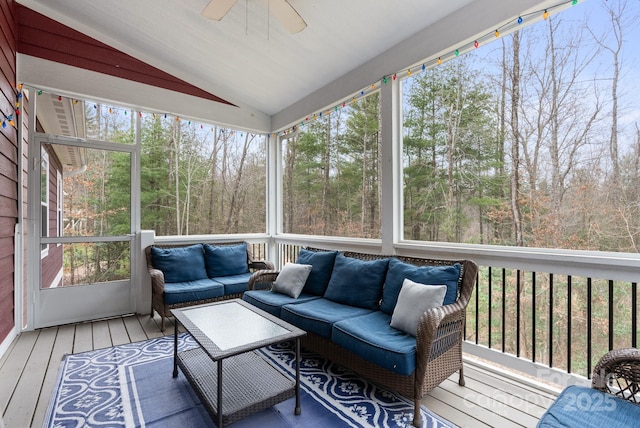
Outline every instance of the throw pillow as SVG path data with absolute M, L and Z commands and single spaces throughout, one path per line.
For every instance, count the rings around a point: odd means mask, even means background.
M 395 308 L 391 320 L 390 325 L 411 335 L 416 337 L 418 324 L 423 313 L 432 308 L 442 306 L 447 289 L 446 285 L 427 285 L 414 282 L 408 279 L 405 279 L 401 288 Z
M 379 304 L 381 294 L 389 259 L 383 259 L 366 261 L 360 259 L 347 257 L 339 253 L 336 257 L 332 275 L 324 295 L 324 297 L 335 302 L 357 307 L 371 309 L 377 309 Z
M 204 255 L 207 274 L 209 278 L 220 277 L 243 274 L 249 272 L 247 257 L 247 244 L 245 243 L 230 245 L 216 245 L 204 244 Z
M 308 294 L 322 296 L 327 288 L 333 269 L 337 251 L 312 251 L 305 249 L 301 249 L 298 256 L 297 263 L 302 264 L 307 264 L 313 267 L 302 292 Z
M 432 285 L 447 285 L 447 292 L 445 296 L 444 305 L 456 302 L 459 284 L 462 274 L 462 265 L 458 263 L 452 265 L 442 266 L 418 266 L 403 262 L 396 258 L 392 258 L 389 263 L 389 267 L 384 286 L 382 300 L 380 310 L 390 315 L 393 313 L 404 279 L 407 278 L 415 282 Z
M 193 281 L 207 278 L 207 273 L 205 269 L 205 265 L 202 244 L 197 244 L 184 247 L 167 248 L 151 247 L 151 258 L 153 266 L 163 272 L 166 283 L 172 283 Z
M 312 270 L 312 266 L 310 265 L 291 263 L 286 263 L 273 283 L 272 289 L 271 291 L 287 295 L 296 299 L 301 293 L 309 275 Z

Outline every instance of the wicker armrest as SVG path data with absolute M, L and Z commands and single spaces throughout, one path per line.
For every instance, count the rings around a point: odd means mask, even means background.
M 455 346 L 460 344 L 462 338 L 465 315 L 465 306 L 459 301 L 449 305 L 433 308 L 425 312 L 422 316 L 418 326 L 416 338 L 416 377 L 419 379 L 423 377 L 428 363 L 434 360 L 439 356 Z
M 275 280 L 280 272 L 279 270 L 260 270 L 253 273 L 248 283 L 248 290 L 270 290 L 272 284 Z
M 640 349 L 634 348 L 611 350 L 601 358 L 594 369 L 592 379 L 592 388 L 615 395 L 639 405 L 640 403 Z
M 153 289 L 158 292 L 163 293 L 164 291 L 164 273 L 159 269 L 152 268 L 148 268 L 148 272 L 151 278 L 152 284 Z
M 265 260 L 260 260 L 256 261 L 253 261 L 249 263 L 249 268 L 255 271 L 262 270 L 274 270 L 274 265 L 271 261 Z

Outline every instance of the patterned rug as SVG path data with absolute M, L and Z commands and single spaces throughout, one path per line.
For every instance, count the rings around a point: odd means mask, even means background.
M 195 393 L 182 373 L 175 380 L 171 375 L 173 364 L 173 336 L 160 338 L 83 353 L 65 356 L 61 364 L 57 385 L 54 389 L 43 427 L 182 427 L 211 427 L 215 426 Z M 293 415 L 294 397 L 229 426 L 236 428 L 253 427 L 311 427 L 328 428 L 337 426 L 354 427 L 410 427 L 413 419 L 413 403 L 374 385 L 339 366 L 314 353 L 302 352 L 301 377 L 301 389 L 302 415 Z M 289 343 L 263 349 L 259 352 L 284 372 L 295 377 L 294 354 Z M 422 427 L 444 428 L 454 426 L 423 407 L 421 413 Z M 179 337 L 179 350 L 186 350 L 198 346 L 190 335 L 182 333 Z

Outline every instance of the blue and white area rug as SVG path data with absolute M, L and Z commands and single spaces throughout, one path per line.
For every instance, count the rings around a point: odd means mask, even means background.
M 181 372 L 177 378 L 172 378 L 173 358 L 173 336 L 160 338 L 83 353 L 65 356 L 62 362 L 57 385 L 54 389 L 43 427 L 147 427 L 176 427 L 183 428 L 215 426 L 195 393 Z M 410 427 L 413 419 L 413 403 L 376 386 L 337 365 L 314 353 L 302 352 L 301 377 L 301 415 L 295 416 L 293 411 L 295 397 L 229 426 L 236 428 L 262 427 L 266 428 L 287 427 Z M 285 372 L 295 377 L 294 353 L 288 344 L 261 349 L 262 355 Z M 423 407 L 421 413 L 422 427 L 437 428 L 454 426 Z M 198 346 L 190 335 L 182 333 L 179 337 L 179 350 L 186 350 Z

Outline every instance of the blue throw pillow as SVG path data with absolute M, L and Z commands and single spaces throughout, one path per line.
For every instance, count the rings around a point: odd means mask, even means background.
M 324 297 L 335 302 L 357 307 L 371 309 L 377 309 L 378 307 L 389 259 L 385 259 L 366 261 L 354 258 L 347 257 L 339 253 L 336 257 L 332 275 L 324 295 Z
M 243 274 L 249 272 L 247 257 L 247 243 L 230 245 L 221 245 L 217 246 L 208 244 L 204 244 L 204 256 L 206 268 L 206 272 L 209 278 L 222 277 L 226 276 Z
M 151 247 L 151 255 L 152 263 L 154 267 L 161 270 L 164 274 L 165 282 L 170 283 L 193 281 L 207 278 L 207 274 L 205 267 L 203 249 L 201 244 L 197 244 L 185 247 L 167 248 Z
M 337 251 L 312 251 L 305 249 L 301 249 L 298 256 L 296 263 L 301 264 L 311 265 L 312 269 L 307 279 L 302 292 L 308 294 L 322 296 L 327 288 L 333 269 Z
M 381 306 L 380 310 L 392 316 L 404 279 L 406 278 L 419 283 L 429 285 L 447 285 L 447 291 L 444 300 L 444 305 L 453 303 L 457 300 L 458 284 L 460 279 L 462 267 L 459 263 L 447 266 L 417 266 L 392 258 L 389 263 L 389 267 L 384 286 Z

